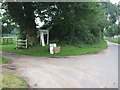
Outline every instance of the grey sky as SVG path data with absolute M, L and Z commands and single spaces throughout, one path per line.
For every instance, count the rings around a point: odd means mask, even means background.
M 110 2 L 112 2 L 114 4 L 120 2 L 120 0 L 110 0 Z

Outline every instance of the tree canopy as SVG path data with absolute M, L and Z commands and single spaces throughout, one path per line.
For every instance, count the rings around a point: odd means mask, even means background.
M 50 39 L 57 42 L 62 43 L 79 43 L 81 42 L 91 44 L 97 42 L 98 42 L 102 39 L 103 35 L 103 30 L 106 26 L 106 24 L 107 20 L 105 15 L 103 14 L 105 13 L 103 9 L 102 10 L 102 5 L 99 3 L 67 3 L 63 2 L 65 3 L 52 3 L 48 5 L 46 4 L 45 3 L 44 8 L 46 5 L 46 9 L 41 15 L 41 11 L 37 13 L 44 17 L 43 18 L 47 15 L 48 20 L 45 20 L 46 23 L 45 23 L 44 27 L 48 27 L 50 30 L 50 35 L 51 35 Z
M 40 20 L 45 22 L 44 26 L 42 28 L 51 30 L 50 31 L 50 40 L 51 42 L 64 43 L 69 43 L 67 44 L 74 43 L 83 43 L 92 44 L 101 41 L 103 38 L 103 31 L 105 27 L 108 27 L 107 19 L 107 15 L 105 15 L 105 11 L 103 8 L 103 4 L 101 3 L 90 2 L 84 3 L 82 2 L 78 3 L 74 2 L 70 3 L 64 2 L 58 3 L 60 2 L 48 2 L 44 3 L 40 2 L 7 2 L 6 5 L 7 7 L 7 11 L 12 18 L 14 22 L 20 26 L 22 35 L 23 33 L 28 40 L 29 45 L 34 46 L 36 43 L 37 45 L 37 31 L 36 27 L 35 18 L 39 16 Z
M 109 22 L 109 27 L 106 29 L 105 34 L 106 36 L 111 37 L 115 36 L 116 35 L 120 35 L 120 29 L 118 28 L 119 24 L 118 22 L 119 18 L 119 10 L 117 9 L 119 9 L 117 4 L 113 4 L 109 2 L 108 3 L 104 3 L 105 11 L 106 9 L 106 14 L 108 15 L 108 19 L 110 23 Z

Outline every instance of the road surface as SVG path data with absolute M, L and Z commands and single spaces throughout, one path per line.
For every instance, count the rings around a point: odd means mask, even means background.
M 16 67 L 15 73 L 23 77 L 28 83 L 31 88 L 118 88 L 118 46 L 119 45 L 108 42 L 109 48 L 101 52 L 96 54 L 92 54 L 79 56 L 61 57 L 57 58 L 49 57 L 41 57 L 29 56 L 14 54 L 3 52 L 2 55 L 7 58 L 9 58 L 12 62 L 12 64 L 11 65 Z M 3 71 L 4 73 L 4 69 L 3 67 Z

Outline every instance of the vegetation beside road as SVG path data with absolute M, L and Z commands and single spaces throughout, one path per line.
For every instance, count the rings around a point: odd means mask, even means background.
M 107 38 L 105 39 L 111 42 L 120 44 L 120 38 Z
M 22 78 L 10 73 L 5 74 L 1 75 L 3 76 L 2 83 L 2 87 L 5 88 L 28 88 L 28 86 L 25 80 L 22 79 Z
M 1 56 L 0 57 L 0 64 L 3 64 L 8 63 L 8 60 L 5 58 Z
M 1 81 L 3 82 L 1 84 L 3 85 L 0 85 L 0 88 L 27 88 L 28 86 L 25 80 L 24 80 L 20 77 L 18 77 L 18 76 L 11 73 L 6 72 L 8 73 L 6 73 L 2 74 L 4 73 L 0 74 L 0 79 L 3 79 Z M 0 64 L 9 64 L 9 63 L 8 59 L 4 58 L 6 57 L 0 56 Z
M 88 45 L 84 44 L 76 45 L 69 45 L 67 44 L 63 45 L 59 45 L 61 48 L 61 52 L 59 54 L 55 54 L 51 55 L 49 52 L 48 48 L 50 47 L 48 46 L 43 47 L 39 45 L 36 45 L 36 46 L 29 49 L 16 49 L 15 50 L 16 46 L 11 44 L 12 45 L 2 45 L 2 50 L 7 52 L 21 54 L 35 56 L 65 56 L 80 55 L 94 53 L 96 53 L 106 48 L 107 48 L 107 46 L 106 42 L 102 41 L 104 42 L 96 43 L 98 44 Z

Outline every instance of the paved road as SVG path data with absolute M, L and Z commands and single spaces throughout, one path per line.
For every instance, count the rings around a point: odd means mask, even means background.
M 25 77 L 24 78 L 32 88 L 118 88 L 118 45 L 108 42 L 109 48 L 99 53 L 93 55 L 89 55 L 75 56 L 59 58 L 41 57 L 37 57 L 21 55 L 17 55 L 3 52 L 3 56 L 4 56 L 12 60 L 12 65 L 16 66 L 17 68 L 15 71 L 15 72 L 23 77 Z

